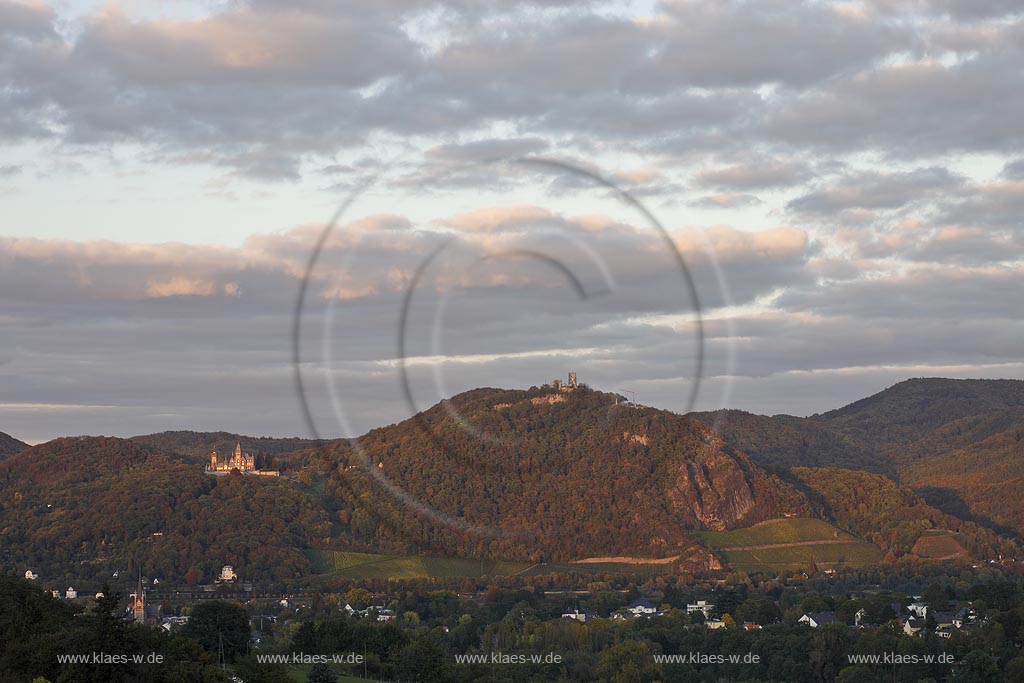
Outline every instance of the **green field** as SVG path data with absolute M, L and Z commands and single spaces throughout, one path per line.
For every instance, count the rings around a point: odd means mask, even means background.
M 879 548 L 818 519 L 792 518 L 767 521 L 752 527 L 722 532 L 702 532 L 698 534 L 704 544 L 732 568 L 750 571 L 774 571 L 803 568 L 813 563 L 823 567 L 864 566 L 879 562 L 884 554 Z M 600 563 L 559 562 L 534 565 L 527 563 L 486 561 L 458 558 L 388 555 L 336 550 L 319 550 L 312 553 L 311 558 L 320 577 L 327 579 L 414 579 L 519 575 L 528 576 L 558 573 L 642 575 L 666 575 L 676 572 L 674 564 L 604 562 Z
M 722 532 L 704 532 L 700 534 L 711 548 L 774 544 L 810 541 L 820 541 L 853 539 L 853 536 L 819 519 L 803 518 L 774 519 L 751 527 Z
M 803 568 L 812 563 L 823 567 L 864 566 L 879 562 L 884 554 L 877 546 L 863 541 L 821 520 L 814 519 L 794 518 L 773 520 L 751 527 L 724 532 L 703 532 L 699 534 L 704 543 L 733 568 L 748 571 L 773 571 Z
M 474 560 L 470 559 L 388 555 L 343 551 L 322 550 L 314 552 L 312 559 L 319 574 L 324 578 L 370 579 L 374 578 L 401 579 L 470 577 L 512 575 L 530 567 L 529 563 Z

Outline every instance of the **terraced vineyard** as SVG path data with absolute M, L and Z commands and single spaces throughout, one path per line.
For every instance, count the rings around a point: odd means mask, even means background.
M 773 571 L 802 568 L 812 564 L 824 567 L 863 566 L 880 561 L 884 553 L 878 547 L 855 537 L 823 521 L 815 519 L 794 518 L 770 520 L 751 527 L 724 532 L 703 532 L 699 535 L 707 546 L 714 551 L 732 568 L 748 571 Z
M 970 559 L 970 555 L 960 542 L 958 534 L 943 530 L 926 530 L 912 548 L 912 553 L 920 557 L 939 560 Z

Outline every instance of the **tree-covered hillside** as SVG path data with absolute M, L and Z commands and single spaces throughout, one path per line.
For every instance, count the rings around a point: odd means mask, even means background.
M 210 452 L 216 450 L 223 458 L 233 452 L 237 443 L 242 446 L 243 451 L 252 453 L 269 461 L 272 457 L 315 447 L 326 442 L 314 439 L 292 438 L 255 437 L 223 432 L 167 431 L 159 433 L 131 437 L 131 440 L 162 452 L 178 454 L 203 462 L 208 458 Z
M 747 454 L 754 462 L 772 472 L 784 472 L 796 466 L 857 469 L 891 475 L 896 471 L 890 458 L 843 434 L 824 421 L 786 415 L 764 416 L 737 410 L 719 410 L 717 411 L 692 413 L 690 416 L 703 422 L 723 436 L 728 443 Z
M 5 433 L 0 432 L 0 459 L 17 453 L 27 448 L 29 445 Z
M 408 420 L 374 430 L 360 438 L 319 444 L 301 439 L 246 440 L 233 434 L 168 433 L 130 440 L 101 437 L 64 438 L 33 447 L 0 461 L 0 559 L 8 571 L 32 570 L 49 577 L 100 576 L 141 564 L 150 576 L 207 582 L 224 563 L 236 566 L 245 580 L 284 582 L 308 581 L 321 550 L 540 562 L 601 558 L 681 558 L 679 567 L 698 572 L 718 565 L 694 532 L 731 530 L 782 516 L 821 517 L 898 555 L 909 552 L 924 531 L 955 530 L 975 558 L 1017 553 L 1015 547 L 982 526 L 1024 524 L 1024 504 L 1015 493 L 1020 482 L 1021 409 L 1009 407 L 1015 385 L 999 384 L 990 396 L 972 382 L 965 395 L 944 403 L 947 383 L 922 381 L 857 408 L 805 419 L 788 416 L 762 417 L 734 411 L 702 414 L 703 421 L 651 408 L 621 404 L 615 396 L 581 387 L 569 393 L 542 386 L 526 390 L 477 389 L 451 398 Z M 229 450 L 236 443 L 287 466 L 283 477 L 206 476 L 202 470 L 208 448 Z M 879 432 L 903 435 L 883 449 L 856 439 L 866 423 L 858 414 L 880 420 Z M 908 415 L 933 404 L 948 420 L 935 427 L 930 416 L 915 428 Z M 931 505 L 914 492 L 864 468 L 880 470 L 922 491 Z M 794 466 L 837 462 L 848 466 L 807 469 Z M 973 416 L 959 413 L 1003 404 L 1002 408 Z M 931 403 L 922 397 L 921 386 L 940 392 Z M 896 405 L 898 395 L 908 395 L 909 406 Z
M 1012 542 L 987 529 L 946 514 L 930 505 L 908 487 L 900 486 L 886 477 L 871 473 L 833 468 L 794 468 L 791 473 L 807 488 L 809 495 L 823 503 L 827 513 L 838 526 L 893 553 L 893 557 L 900 557 L 910 552 L 924 533 L 933 530 L 944 530 L 956 533 L 972 556 L 978 559 L 994 559 L 1001 555 L 1014 556 L 1019 550 Z
M 384 476 L 411 497 L 450 517 L 455 527 L 441 524 L 382 493 L 373 494 L 393 524 L 375 529 L 379 542 L 389 544 L 398 529 L 425 548 L 450 554 L 538 560 L 617 555 L 664 557 L 681 553 L 693 545 L 692 529 L 726 530 L 788 513 L 811 514 L 807 501 L 790 486 L 765 472 L 698 421 L 664 411 L 616 404 L 615 396 L 582 388 L 567 394 L 545 387 L 522 391 L 483 389 L 466 392 L 407 421 L 372 431 L 357 441 L 361 454 L 340 445 L 335 451 L 369 467 L 379 478 L 359 476 L 360 468 L 334 475 L 349 486 L 384 491 L 377 479 Z M 351 526 L 365 527 L 365 519 L 353 509 Z M 474 533 L 471 528 L 486 529 L 491 533 Z
M 777 473 L 796 466 L 831 467 L 880 473 L 910 487 L 941 511 L 1014 536 L 1024 534 L 1024 499 L 1016 493 L 1024 483 L 1021 457 L 1024 453 L 1024 380 L 963 380 L 925 378 L 906 381 L 839 409 L 806 418 L 787 416 L 758 416 L 735 411 L 695 414 L 717 428 L 731 445 L 748 453 L 755 462 Z
M 967 417 L 988 415 L 1010 408 L 1024 408 L 1024 380 L 963 380 L 939 378 L 919 378 L 901 382 L 881 392 L 838 409 L 811 417 L 827 423 L 838 432 L 876 451 L 892 454 L 895 450 L 909 445 L 947 424 Z
M 332 525 L 322 501 L 281 478 L 204 475 L 201 466 L 154 451 L 129 440 L 104 437 L 77 437 L 51 441 L 0 461 L 0 547 L 4 548 L 3 566 L 20 573 L 29 568 L 47 578 L 92 576 L 98 578 L 141 564 L 149 576 L 198 582 L 211 580 L 223 564 L 235 565 L 244 579 L 256 581 L 290 581 L 312 572 L 305 550 L 332 542 Z

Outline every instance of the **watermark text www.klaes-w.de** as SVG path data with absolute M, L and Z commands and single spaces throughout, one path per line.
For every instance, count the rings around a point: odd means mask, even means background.
M 57 655 L 58 664 L 120 665 L 135 664 L 164 664 L 164 655 L 156 652 L 128 654 L 120 653 L 110 653 L 99 651 L 87 653 L 66 653 Z
M 754 653 L 714 654 L 699 652 L 688 652 L 679 654 L 654 654 L 653 658 L 656 664 L 682 664 L 701 665 L 724 664 L 760 664 L 760 655 Z
M 299 652 L 273 654 L 269 653 L 257 653 L 256 658 L 259 663 L 268 664 L 302 665 L 317 664 L 364 664 L 365 657 L 362 653 L 347 652 L 328 654 L 314 654 Z
M 478 653 L 456 654 L 454 658 L 457 664 L 539 665 L 548 664 L 562 664 L 562 655 L 553 652 L 525 654 L 517 653 L 510 653 L 499 651 L 494 651 L 489 653 Z
M 932 664 L 954 664 L 956 660 L 954 655 L 950 653 L 903 654 L 895 652 L 886 652 L 871 654 L 847 654 L 848 663 L 853 664 L 871 665 Z

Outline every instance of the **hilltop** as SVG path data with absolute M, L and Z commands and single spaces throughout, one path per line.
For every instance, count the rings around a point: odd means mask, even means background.
M 512 559 L 577 559 L 589 556 L 638 555 L 656 557 L 679 554 L 697 543 L 692 531 L 730 529 L 786 514 L 812 515 L 811 505 L 796 489 L 760 468 L 699 421 L 665 411 L 617 403 L 617 396 L 582 387 L 567 393 L 544 387 L 527 390 L 478 389 L 461 394 L 399 424 L 373 430 L 357 440 L 363 454 L 352 453 L 346 444 L 333 451 L 357 464 L 368 464 L 415 499 L 450 517 L 457 526 L 500 529 L 502 533 L 489 537 L 440 525 L 381 494 L 394 529 L 418 529 L 416 541 L 440 552 Z M 381 490 L 373 477 L 344 476 L 345 483 L 361 490 Z M 394 541 L 393 532 L 385 526 L 376 531 L 379 543 Z
M 893 455 L 895 449 L 907 446 L 947 424 L 964 418 L 989 414 L 1012 408 L 1024 408 L 1024 380 L 918 378 L 903 381 L 876 394 L 819 416 L 813 416 L 854 441 L 873 449 Z
M 4 458 L 22 451 L 29 447 L 29 445 L 5 433 L 0 432 L 0 459 Z

